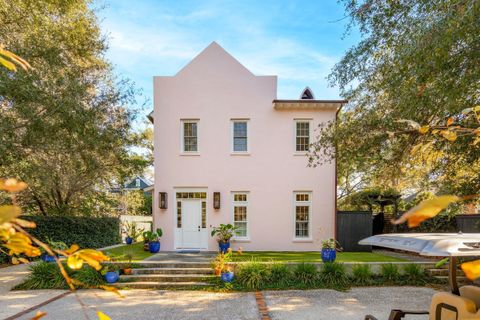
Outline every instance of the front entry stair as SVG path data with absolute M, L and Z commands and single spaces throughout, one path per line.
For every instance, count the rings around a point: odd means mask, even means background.
M 177 263 L 167 262 L 165 263 L 159 262 L 153 263 L 139 263 L 138 268 L 134 268 L 131 275 L 121 275 L 119 281 L 113 285 L 119 288 L 144 289 L 185 289 L 201 287 L 206 287 L 210 285 L 209 280 L 214 277 L 212 268 L 209 263 L 197 262 L 185 262 Z

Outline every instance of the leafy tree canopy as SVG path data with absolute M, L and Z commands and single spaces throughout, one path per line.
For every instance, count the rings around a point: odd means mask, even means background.
M 0 42 L 5 48 L 26 60 L 31 66 L 32 70 L 12 72 L 5 69 L 0 70 L 0 176 L 20 178 L 28 183 L 29 189 L 21 198 L 25 205 L 29 205 L 32 211 L 44 213 L 80 213 L 86 207 L 100 207 L 91 201 L 94 196 L 100 194 L 113 179 L 120 181 L 141 171 L 147 163 L 145 159 L 130 152 L 130 147 L 139 143 L 138 135 L 132 133 L 132 121 L 136 113 L 125 107 L 135 104 L 136 93 L 130 83 L 113 75 L 111 65 L 104 58 L 107 47 L 106 39 L 101 33 L 96 16 L 89 0 L 0 0 L 0 24 L 2 28 Z
M 337 125 L 331 123 L 321 126 L 310 160 L 313 165 L 321 164 L 332 159 L 334 154 L 332 146 L 336 145 L 341 189 L 346 194 L 373 185 L 392 187 L 400 191 L 410 189 L 435 188 L 440 192 L 460 194 L 477 193 L 480 186 L 480 145 L 475 143 L 475 137 L 459 135 L 454 144 L 450 131 L 442 133 L 443 138 L 428 142 L 422 134 L 394 134 L 405 129 L 408 123 L 398 121 L 408 119 L 429 127 L 448 125 L 455 126 L 457 122 L 463 122 L 466 127 L 478 125 L 478 116 L 467 119 L 460 112 L 480 104 L 480 36 L 480 2 L 473 0 L 406 0 L 398 1 L 376 0 L 342 0 L 351 21 L 351 26 L 358 26 L 363 39 L 348 51 L 334 68 L 329 78 L 332 84 L 340 87 L 342 95 L 351 102 L 340 115 Z

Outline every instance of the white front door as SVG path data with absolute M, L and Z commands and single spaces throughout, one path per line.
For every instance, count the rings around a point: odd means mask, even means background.
M 202 211 L 202 204 L 201 200 L 191 199 L 181 201 L 182 239 L 183 239 L 182 248 L 202 248 L 202 223 L 201 219 Z

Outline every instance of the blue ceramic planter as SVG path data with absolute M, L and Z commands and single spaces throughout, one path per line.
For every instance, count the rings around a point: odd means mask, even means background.
M 41 255 L 41 260 L 45 262 L 53 262 L 55 261 L 54 257 L 45 253 Z
M 114 283 L 118 281 L 119 277 L 119 273 L 116 271 L 110 271 L 106 273 L 104 277 L 108 284 L 109 283 Z
M 230 242 L 219 242 L 219 251 L 222 253 L 226 253 L 227 251 L 230 247 Z
M 125 237 L 127 238 L 125 240 L 127 245 L 129 245 L 133 243 L 133 238 L 129 237 Z
M 148 243 L 149 251 L 152 253 L 158 253 L 160 250 L 160 242 L 158 241 L 153 241 L 155 242 L 150 242 Z
M 222 272 L 221 275 L 221 280 L 226 283 L 229 283 L 233 281 L 234 277 L 234 273 L 232 272 Z
M 321 251 L 321 257 L 323 262 L 334 262 L 336 258 L 336 249 L 331 249 L 323 248 Z

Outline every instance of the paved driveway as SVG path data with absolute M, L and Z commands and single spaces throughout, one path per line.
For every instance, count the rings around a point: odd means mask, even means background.
M 216 293 L 197 291 L 165 291 L 131 290 L 123 291 L 126 297 L 122 299 L 110 293 L 98 290 L 81 291 L 77 295 L 90 307 L 86 310 L 91 319 L 96 319 L 95 310 L 101 310 L 115 320 L 128 319 L 212 319 L 239 320 L 260 319 L 259 310 L 253 293 Z M 272 319 L 331 319 L 338 320 L 363 319 L 364 315 L 368 313 L 374 314 L 380 319 L 386 319 L 391 308 L 402 308 L 414 310 L 427 309 L 431 297 L 435 291 L 427 288 L 399 287 L 373 287 L 371 288 L 355 288 L 347 292 L 340 292 L 332 290 L 282 291 L 265 291 L 263 294 Z M 39 308 L 49 314 L 44 319 L 85 319 L 84 314 L 73 293 Z M 19 311 L 19 305 L 32 305 L 23 299 L 0 299 L 0 309 L 11 316 Z M 39 303 L 41 297 L 46 297 L 46 291 L 18 291 L 14 294 L 19 298 L 23 295 L 40 296 L 35 302 Z M 30 319 L 37 311 L 31 311 L 17 319 Z M 422 320 L 428 317 L 416 316 L 415 319 Z M 50 296 L 59 293 L 52 290 Z

